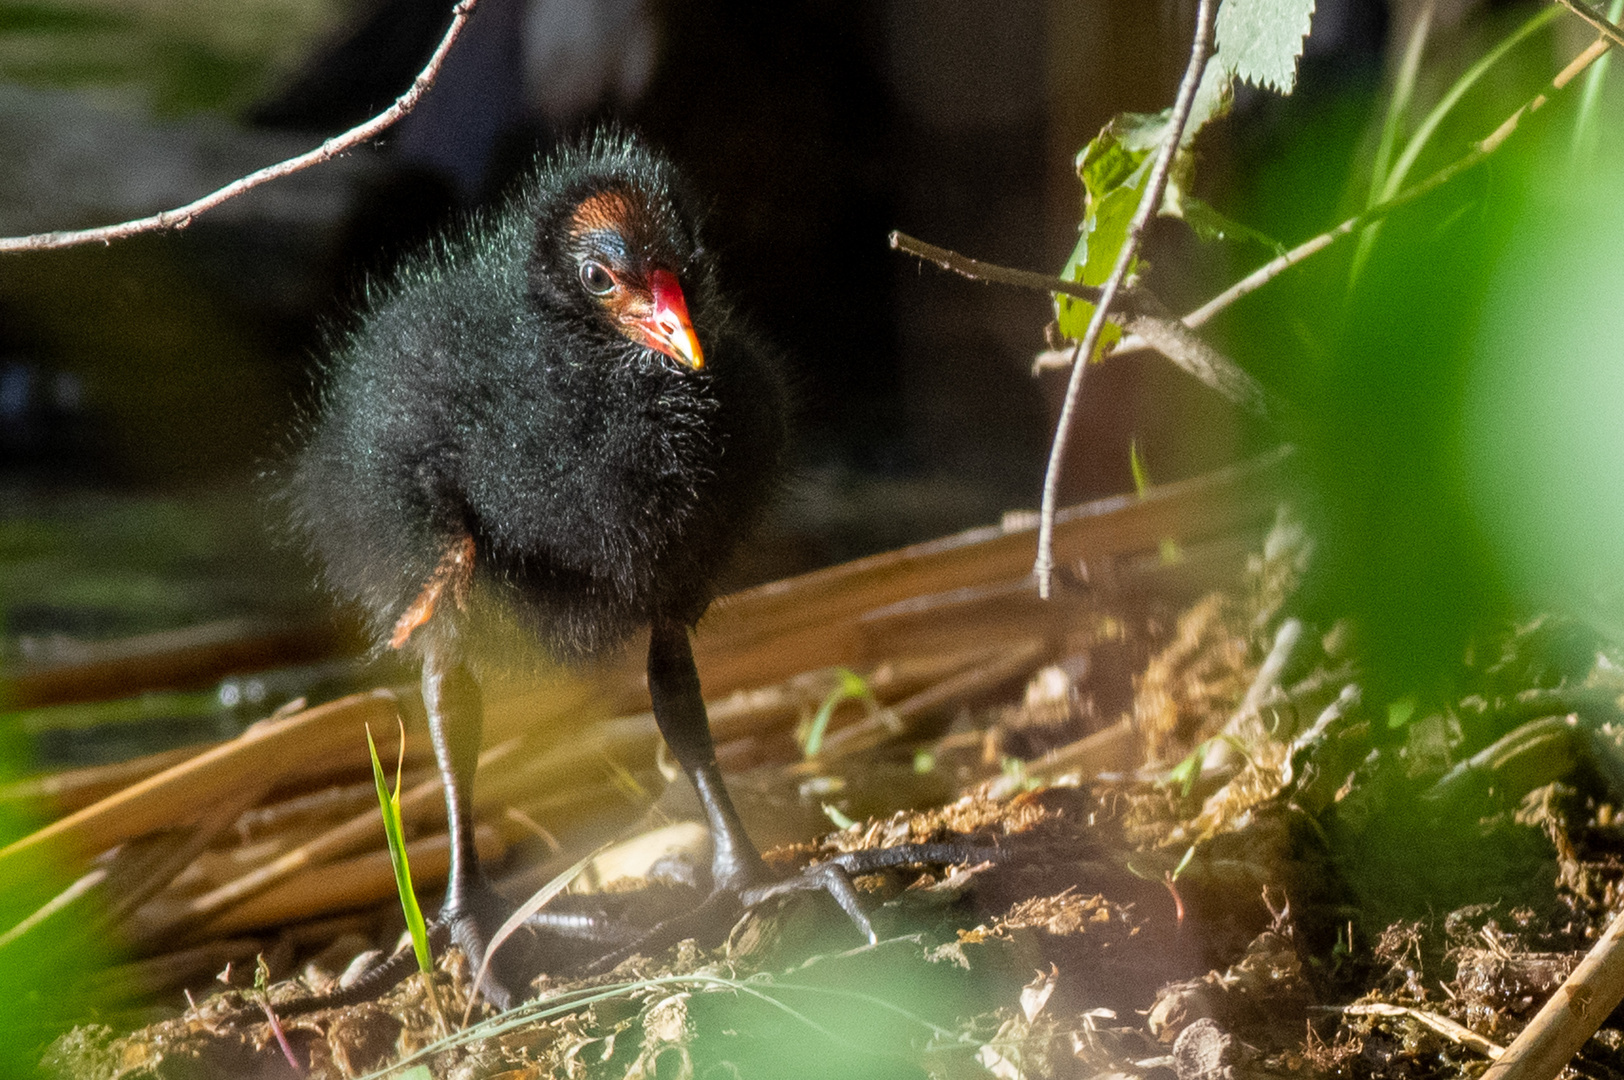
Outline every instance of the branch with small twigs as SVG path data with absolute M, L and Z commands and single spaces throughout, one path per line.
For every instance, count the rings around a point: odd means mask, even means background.
M 1493 154 L 1527 117 L 1548 103 L 1551 94 L 1563 89 L 1616 43 L 1624 45 L 1624 31 L 1572 0 L 1556 0 L 1593 25 L 1605 24 L 1601 37 L 1580 53 L 1552 80 L 1550 89 L 1535 96 L 1513 113 L 1496 130 L 1473 146 L 1465 155 L 1389 199 L 1308 240 L 1258 268 L 1180 320 L 1187 328 L 1196 329 L 1243 297 L 1259 289 L 1286 270 L 1346 237 L 1435 191 Z M 1118 354 L 1148 343 L 1125 341 L 1118 346 Z
M 1162 353 L 1185 371 L 1241 407 L 1265 419 L 1278 418 L 1283 408 L 1241 367 L 1170 314 L 1156 295 L 1141 285 L 1128 285 L 1118 292 L 1118 299 L 1127 316 L 1114 319 L 1139 342 Z M 1036 272 L 1010 268 L 978 260 L 895 231 L 889 235 L 891 247 L 926 260 L 969 279 L 1067 295 L 1097 304 L 1102 289 Z
M 1427 195 L 1483 161 L 1501 147 L 1519 125 L 1616 44 L 1624 44 L 1624 31 L 1577 0 L 1554 0 L 1599 30 L 1602 35 L 1554 77 L 1548 90 L 1533 97 L 1461 157 L 1408 188 L 1273 259 L 1182 318 L 1169 317 L 1153 295 L 1141 287 L 1124 287 L 1123 281 L 1149 218 L 1159 207 L 1171 160 L 1188 119 L 1190 103 L 1212 49 L 1210 4 L 1199 6 L 1196 40 L 1167 134 L 1113 272 L 1103 287 L 1097 288 L 1043 274 L 990 264 L 893 231 L 890 245 L 971 279 L 1076 297 L 1096 305 L 1083 341 L 1055 366 L 1072 370 L 1046 473 L 1037 560 L 1034 568 L 1041 594 L 1047 597 L 1053 568 L 1051 536 L 1059 473 L 1086 365 L 1113 303 L 1120 299 L 1128 317 L 1115 319 L 1129 334 L 1113 349 L 1113 356 L 1151 347 L 1248 410 L 1264 417 L 1278 411 L 1263 388 L 1239 367 L 1192 331 L 1298 263 Z
M 892 231 L 888 238 L 890 247 L 933 263 L 941 268 L 972 280 L 1061 294 L 1098 304 L 1102 293 L 1101 288 L 1042 273 L 1007 267 L 983 261 L 927 242 L 898 231 Z M 1128 287 L 1122 291 L 1125 302 L 1138 291 Z
M 1054 521 L 1059 499 L 1059 479 L 1085 372 L 1117 294 L 1131 266 L 1151 216 L 1157 212 L 1206 66 L 1214 50 L 1214 18 L 1217 0 L 1200 0 L 1197 7 L 1195 32 L 1190 60 L 1176 95 L 1167 131 L 1115 264 L 1103 287 L 1084 336 L 1074 354 L 1071 375 L 1048 460 L 1041 507 L 1037 555 L 1034 567 L 1039 594 L 1047 600 L 1052 585 Z
M 412 111 L 437 78 L 446 57 L 461 33 L 478 0 L 460 0 L 454 5 L 452 21 L 427 63 L 410 86 L 389 108 L 350 130 L 329 139 L 309 152 L 257 170 L 181 207 L 113 225 L 80 230 L 41 233 L 28 236 L 0 238 L 0 253 L 50 250 L 94 243 L 107 243 L 143 233 L 186 228 L 200 214 L 268 182 L 295 173 L 330 160 L 378 136 Z

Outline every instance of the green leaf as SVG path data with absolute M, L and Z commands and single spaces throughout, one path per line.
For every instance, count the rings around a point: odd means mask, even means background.
M 1166 781 L 1170 784 L 1180 787 L 1182 797 L 1188 797 L 1200 773 L 1203 760 L 1210 744 L 1209 740 L 1198 745 L 1178 764 L 1168 771 Z
M 1077 156 L 1076 167 L 1085 192 L 1078 242 L 1061 273 L 1062 278 L 1093 286 L 1103 285 L 1113 269 L 1146 186 L 1156 152 L 1167 135 L 1171 114 L 1171 108 L 1157 113 L 1123 113 L 1115 116 Z M 1227 87 L 1218 87 L 1186 127 L 1180 149 L 1176 154 L 1160 212 L 1179 215 L 1193 165 L 1187 147 L 1203 122 L 1227 108 Z M 1095 305 L 1085 300 L 1055 295 L 1057 329 L 1067 338 L 1081 341 L 1092 318 Z M 1123 335 L 1119 326 L 1107 322 L 1092 360 L 1104 355 Z M 1137 259 L 1129 273 L 1139 270 Z
M 1166 117 L 1142 114 L 1122 114 L 1109 123 L 1078 157 L 1077 168 L 1084 187 L 1084 213 L 1077 244 L 1061 275 L 1064 279 L 1095 286 L 1104 285 L 1127 238 L 1128 229 L 1148 178 L 1152 150 L 1165 129 Z M 1073 340 L 1083 339 L 1096 306 L 1086 300 L 1056 295 L 1056 318 L 1060 333 Z M 1103 354 L 1122 337 L 1120 327 L 1108 323 L 1101 335 L 1095 358 Z
M 1077 170 L 1085 188 L 1085 214 L 1093 203 L 1119 188 L 1135 182 L 1135 174 L 1145 165 L 1165 132 L 1169 114 L 1137 114 L 1125 113 L 1117 116 L 1087 145 L 1078 157 Z
M 417 1064 L 399 1074 L 394 1080 L 432 1080 L 432 1074 L 427 1065 Z
M 1193 843 L 1186 851 L 1181 859 L 1170 875 L 1172 880 L 1177 881 L 1178 879 L 1191 863 L 1196 853 L 1196 847 Z
M 1413 696 L 1407 696 L 1390 703 L 1388 707 L 1388 729 L 1395 729 L 1405 726 L 1413 717 L 1417 708 L 1417 699 Z
M 1055 307 L 1057 326 L 1062 335 L 1074 341 L 1079 341 L 1084 337 L 1095 308 L 1089 301 L 1057 294 Z M 1061 274 L 1063 279 L 1091 284 L 1099 283 L 1086 281 L 1085 271 L 1090 249 L 1090 223 L 1086 218 L 1084 228 L 1079 237 L 1079 241 Z M 1096 355 L 1102 354 L 1121 337 L 1120 328 L 1108 322 L 1102 331 Z
M 366 732 L 378 799 L 384 822 L 391 861 L 404 915 L 420 970 L 427 975 L 433 972 L 432 955 L 429 948 L 426 923 L 412 886 L 406 848 L 399 795 L 401 762 L 397 762 L 397 774 L 394 794 L 389 792 L 369 725 Z
M 1309 34 L 1315 0 L 1223 0 L 1218 12 L 1215 29 L 1218 62 L 1231 74 L 1255 85 L 1272 89 L 1282 94 L 1289 94 L 1295 85 L 1297 59 L 1301 56 L 1304 38 Z

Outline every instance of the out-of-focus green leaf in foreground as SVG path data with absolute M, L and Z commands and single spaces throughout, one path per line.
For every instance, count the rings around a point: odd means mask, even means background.
M 98 928 L 87 925 L 82 907 L 76 907 L 71 914 L 42 921 L 27 933 L 12 936 L 0 945 L 0 1077 L 32 1077 L 46 1045 L 72 1026 L 103 1015 L 120 998 L 119 989 L 105 973 L 116 957 L 114 948 Z M 0 934 L 5 936 L 73 881 L 50 850 L 40 850 L 10 860 L 0 884 Z M 0 803 L 0 849 L 27 834 L 40 824 L 14 803 Z M 0 736 L 0 781 L 16 778 L 27 758 L 25 741 L 14 732 Z
M 1465 393 L 1465 436 L 1462 447 L 1471 502 L 1515 587 L 1542 600 L 1575 610 L 1616 639 L 1624 642 L 1624 310 L 1617 301 L 1624 271 L 1624 164 L 1615 154 L 1568 174 L 1565 168 L 1536 170 L 1521 214 L 1511 224 L 1504 256 L 1494 265 L 1474 339 L 1478 360 Z
M 1568 169 L 1569 113 L 1554 109 L 1507 144 L 1493 163 L 1386 219 L 1382 240 L 1345 307 L 1322 322 L 1336 328 L 1301 436 L 1323 549 L 1309 588 L 1324 613 L 1355 613 L 1372 670 L 1366 688 L 1376 699 L 1428 693 L 1459 668 L 1467 639 L 1514 612 L 1554 607 L 1584 616 L 1594 626 L 1624 641 L 1624 464 L 1624 315 L 1616 301 L 1624 273 L 1624 177 L 1617 158 L 1577 171 Z

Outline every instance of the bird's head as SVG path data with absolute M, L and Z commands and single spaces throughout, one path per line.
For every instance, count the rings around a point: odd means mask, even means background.
M 601 141 L 555 159 L 543 173 L 539 197 L 536 244 L 530 270 L 531 291 L 545 307 L 584 317 L 584 323 L 659 353 L 690 371 L 703 370 L 706 360 L 689 303 L 709 287 L 707 266 L 686 214 L 679 208 L 669 165 L 638 143 L 620 138 Z

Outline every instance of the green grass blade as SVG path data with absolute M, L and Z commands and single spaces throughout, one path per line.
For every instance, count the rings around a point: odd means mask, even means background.
M 1613 55 L 1610 51 L 1599 58 L 1587 72 L 1573 132 L 1572 153 L 1575 165 L 1583 165 L 1593 153 L 1598 136 L 1596 120 L 1601 90 Z M 1624 0 L 1612 0 L 1607 13 L 1608 20 L 1617 24 L 1624 15 Z
M 1374 186 L 1370 205 L 1376 205 L 1394 198 L 1402 189 L 1409 172 L 1439 126 L 1469 90 L 1519 43 L 1561 15 L 1565 10 L 1556 4 L 1539 11 L 1468 68 L 1454 83 L 1418 126 L 1407 143 L 1404 150 L 1378 190 Z M 1350 274 L 1350 281 L 1356 281 L 1381 226 L 1378 222 L 1367 227 L 1361 238 Z
M 842 703 L 849 700 L 858 699 L 875 702 L 874 696 L 863 677 L 845 668 L 838 669 L 840 683 L 826 697 L 820 706 L 806 733 L 803 746 L 803 753 L 806 758 L 815 757 L 819 752 L 834 710 Z
M 1139 452 L 1136 438 L 1130 440 L 1130 467 L 1136 495 L 1141 498 L 1145 497 L 1151 485 L 1143 460 Z
M 1399 128 L 1404 115 L 1409 109 L 1421 60 L 1430 31 L 1434 5 L 1429 3 L 1421 12 L 1412 31 L 1388 104 L 1381 137 L 1373 167 L 1367 207 L 1376 205 L 1380 201 L 1378 194 L 1384 187 L 1397 143 Z
M 425 974 L 433 973 L 433 959 L 429 948 L 426 922 L 412 886 L 399 800 L 400 770 L 398 762 L 395 792 L 390 795 L 372 735 L 368 726 L 367 738 L 378 798 L 383 817 L 390 856 L 404 915 L 420 970 Z
M 1527 37 L 1563 14 L 1561 6 L 1553 5 L 1539 11 L 1464 72 L 1422 122 L 1410 139 L 1383 187 L 1380 201 L 1390 200 L 1399 193 L 1410 170 L 1439 125 L 1470 88 L 1514 47 Z

